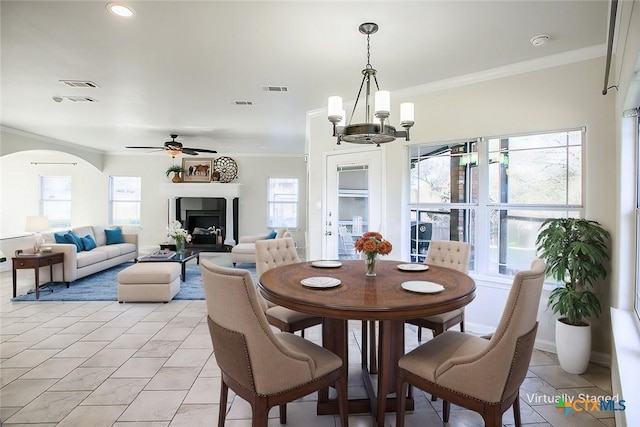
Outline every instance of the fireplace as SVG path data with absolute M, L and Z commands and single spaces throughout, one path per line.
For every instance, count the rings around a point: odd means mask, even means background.
M 218 235 L 222 236 L 222 242 L 225 238 L 225 232 L 224 228 L 225 222 L 225 211 L 187 210 L 186 212 L 185 227 L 192 236 L 192 244 L 216 244 Z
M 192 211 L 189 215 L 212 216 L 218 216 L 218 223 L 215 227 L 225 229 L 224 243 L 225 249 L 230 249 L 238 241 L 238 226 L 239 200 L 241 184 L 231 183 L 212 183 L 208 184 L 198 183 L 168 183 L 163 186 L 164 192 L 168 199 L 167 223 L 179 219 L 185 228 L 189 227 L 187 223 L 187 210 Z M 199 247 L 196 249 L 219 251 L 220 247 Z M 202 220 L 208 229 L 211 225 L 208 220 L 197 219 L 198 225 Z M 210 215 L 211 211 L 219 212 L 219 215 Z M 205 211 L 199 214 L 195 211 Z
M 221 242 L 224 242 L 226 238 L 227 210 L 227 200 L 223 198 L 183 197 L 179 197 L 175 199 L 176 215 L 176 219 L 180 221 L 192 237 L 191 245 L 214 245 L 218 244 L 218 235 L 221 235 Z

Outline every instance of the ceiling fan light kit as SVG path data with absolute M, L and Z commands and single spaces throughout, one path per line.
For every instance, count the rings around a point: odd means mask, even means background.
M 410 140 L 409 130 L 414 124 L 414 103 L 402 103 L 400 107 L 401 125 L 405 130 L 397 131 L 395 127 L 387 123 L 390 113 L 390 92 L 379 88 L 376 76 L 376 70 L 370 65 L 370 35 L 376 33 L 378 29 L 378 25 L 374 23 L 364 23 L 359 26 L 359 32 L 367 35 L 367 64 L 362 71 L 363 77 L 348 124 L 345 125 L 345 111 L 342 107 L 342 98 L 338 96 L 331 96 L 328 100 L 328 120 L 333 124 L 333 136 L 337 138 L 338 146 L 342 141 L 359 144 L 375 144 L 379 147 L 383 143 L 391 142 L 398 138 L 405 138 L 406 142 Z M 365 104 L 365 123 L 351 124 L 363 87 L 365 88 L 364 100 Z M 375 83 L 376 91 L 374 97 L 375 117 L 379 121 L 373 122 L 371 115 L 371 79 Z

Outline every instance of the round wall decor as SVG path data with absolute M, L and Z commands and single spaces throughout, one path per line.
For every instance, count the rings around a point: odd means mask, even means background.
M 220 157 L 215 159 L 214 170 L 220 174 L 220 183 L 226 183 L 230 182 L 237 177 L 237 173 L 238 169 L 236 162 L 232 158 L 228 157 Z

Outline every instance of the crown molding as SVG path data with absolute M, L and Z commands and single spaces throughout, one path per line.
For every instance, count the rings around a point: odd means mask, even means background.
M 504 66 L 481 71 L 423 84 L 393 91 L 391 94 L 393 99 L 402 99 L 417 95 L 451 89 L 473 84 L 555 67 L 606 56 L 606 43 L 575 50 L 569 51 L 534 59 L 511 64 Z M 306 112 L 309 118 L 313 118 L 326 115 L 326 106 Z
M 606 44 L 601 44 L 593 46 L 534 59 L 511 64 L 504 66 L 442 80 L 423 84 L 391 92 L 393 96 L 401 99 L 409 96 L 440 91 L 464 86 L 481 82 L 493 80 L 555 67 L 606 56 Z

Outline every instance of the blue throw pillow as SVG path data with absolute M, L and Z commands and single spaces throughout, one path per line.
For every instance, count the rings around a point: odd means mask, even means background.
M 124 241 L 122 235 L 122 230 L 119 228 L 116 228 L 112 229 L 106 229 L 104 230 L 106 235 L 106 245 L 124 243 Z
M 277 232 L 274 230 L 273 230 L 267 235 L 266 239 L 275 239 L 277 235 Z
M 64 235 L 71 231 L 66 231 L 64 232 L 58 232 L 54 233 L 55 244 L 56 243 L 62 244 L 65 243 L 69 243 L 64 239 Z
M 74 234 L 74 233 L 70 231 L 64 235 L 65 244 L 66 243 L 74 243 L 77 249 L 77 252 L 81 252 L 83 249 L 83 245 L 79 237 Z
M 85 237 L 81 237 L 80 239 L 82 243 L 84 251 L 89 251 L 97 247 L 95 240 L 93 239 L 91 235 L 86 235 Z

